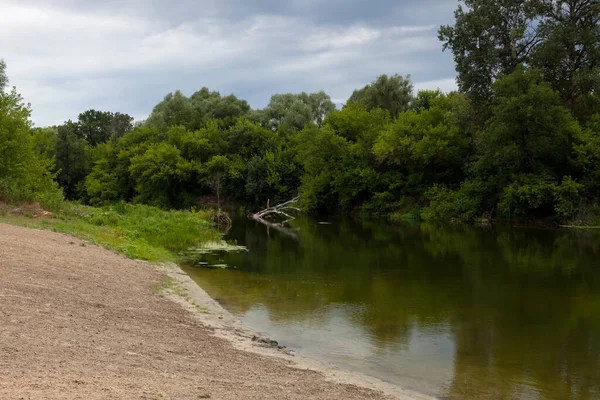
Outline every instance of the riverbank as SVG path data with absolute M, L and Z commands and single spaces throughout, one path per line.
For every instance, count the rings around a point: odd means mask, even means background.
M 376 380 L 335 370 L 311 361 L 288 355 L 279 349 L 260 347 L 260 340 L 252 340 L 253 335 L 210 298 L 174 265 L 158 266 L 124 257 L 68 235 L 0 224 L 0 334 L 2 350 L 0 354 L 0 398 L 97 398 L 190 399 L 207 398 L 220 399 L 257 398 L 321 399 L 342 398 L 348 399 L 379 398 L 421 399 L 426 397 L 386 385 Z

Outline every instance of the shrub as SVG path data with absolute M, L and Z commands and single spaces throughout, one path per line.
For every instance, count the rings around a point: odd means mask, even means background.
M 520 218 L 528 216 L 550 216 L 554 206 L 554 196 L 556 189 L 556 184 L 551 178 L 545 175 L 541 175 L 521 174 L 514 181 L 504 188 L 501 200 L 498 205 L 498 209 L 500 216 L 510 219 L 515 218 Z
M 469 180 L 462 183 L 459 190 L 451 190 L 443 185 L 435 185 L 426 192 L 426 197 L 430 202 L 429 207 L 425 208 L 421 213 L 421 217 L 426 221 L 441 220 L 450 221 L 448 220 L 471 221 L 477 217 L 482 213 L 482 194 L 487 188 L 483 183 L 477 180 Z
M 580 194 L 585 186 L 576 182 L 569 176 L 563 178 L 562 183 L 555 188 L 554 192 L 555 204 L 554 208 L 558 216 L 565 220 L 575 217 L 579 212 Z

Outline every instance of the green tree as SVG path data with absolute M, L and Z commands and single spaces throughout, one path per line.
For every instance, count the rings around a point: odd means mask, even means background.
M 189 180 L 191 175 L 197 171 L 197 166 L 183 158 L 179 149 L 164 142 L 150 145 L 144 153 L 131 158 L 131 163 L 129 170 L 135 183 L 136 201 L 146 204 L 169 208 L 177 208 L 190 203 L 189 193 L 185 192 L 185 183 Z
M 55 156 L 55 146 L 57 133 L 57 129 L 54 127 L 47 127 L 45 128 L 36 128 L 32 129 L 33 143 L 36 148 L 45 158 L 49 159 L 53 159 Z
M 584 184 L 585 190 L 588 197 L 597 197 L 600 192 L 600 114 L 596 114 L 586 126 L 576 136 L 574 141 L 575 163 Z
M 573 108 L 581 97 L 591 93 L 598 93 L 600 89 L 600 2 L 596 0 L 554 0 L 548 8 L 544 18 L 538 28 L 538 35 L 542 41 L 533 54 L 532 65 L 543 71 L 545 80 L 551 83 L 554 89 L 558 90 L 568 108 Z
M 477 139 L 479 158 L 476 164 L 476 169 L 479 174 L 501 175 L 504 182 L 519 174 L 545 173 L 558 177 L 568 173 L 572 139 L 579 131 L 579 125 L 573 119 L 568 110 L 563 107 L 560 95 L 542 80 L 542 75 L 537 71 L 518 68 L 516 72 L 497 81 L 493 86 L 496 100 L 492 108 L 492 117 L 488 122 L 484 130 Z
M 193 107 L 191 101 L 178 90 L 173 93 L 169 93 L 159 104 L 155 106 L 151 114 L 145 122 L 145 125 L 149 127 L 155 127 L 161 130 L 166 130 L 172 126 L 181 125 L 189 129 L 193 129 L 197 124 Z
M 217 203 L 219 210 L 221 203 L 221 194 L 222 182 L 223 178 L 227 176 L 230 170 L 231 164 L 227 157 L 218 155 L 211 158 L 203 167 L 206 172 L 206 178 L 210 185 L 214 190 L 217 197 Z
M 91 157 L 93 162 L 93 166 L 90 173 L 86 176 L 82 194 L 82 198 L 87 202 L 96 206 L 113 203 L 120 200 L 131 200 L 134 194 L 134 185 L 130 177 L 129 170 L 130 160 L 128 152 L 115 143 L 110 141 L 102 144 L 91 150 Z
M 443 43 L 443 50 L 450 49 L 453 53 L 458 75 L 457 80 L 460 90 L 465 92 L 477 104 L 487 104 L 492 97 L 492 84 L 498 75 L 512 73 L 519 64 L 528 62 L 533 51 L 540 41 L 535 28 L 535 20 L 547 6 L 545 0 L 464 0 L 466 10 L 461 4 L 455 12 L 455 24 L 440 27 L 439 38 Z
M 88 144 L 92 146 L 96 146 L 101 143 L 104 143 L 111 139 L 116 140 L 132 130 L 133 128 L 133 118 L 127 114 L 98 111 L 91 109 L 79 114 L 78 120 L 76 126 L 77 135 L 81 138 L 85 139 Z
M 335 105 L 330 98 L 325 92 L 321 92 L 308 94 L 304 92 L 297 94 L 277 94 L 272 96 L 268 105 L 264 109 L 255 111 L 253 118 L 257 120 L 263 127 L 275 131 L 281 127 L 295 131 L 302 130 L 309 122 L 321 126 L 326 116 L 331 112 L 335 110 Z
M 390 77 L 384 74 L 380 76 L 370 84 L 359 90 L 355 90 L 348 100 L 348 103 L 360 103 L 365 105 L 368 110 L 379 108 L 386 110 L 395 118 L 402 112 L 408 109 L 410 102 L 412 98 L 413 86 L 410 80 L 410 76 L 404 77 L 396 74 Z
M 353 142 L 365 142 L 365 146 L 368 148 L 367 151 L 371 152 L 371 147 L 375 139 L 382 129 L 390 120 L 389 116 L 381 109 L 368 110 L 364 104 L 358 103 L 348 103 L 339 111 L 329 114 L 324 124 L 329 126 L 339 135 Z
M 238 122 L 227 130 L 227 153 L 240 155 L 247 159 L 253 156 L 262 156 L 267 150 L 271 150 L 276 146 L 278 138 L 277 134 L 270 130 L 266 129 L 255 123 L 244 118 L 237 121 Z
M 110 126 L 111 136 L 112 139 L 117 140 L 126 134 L 133 130 L 134 122 L 134 118 L 127 114 L 117 112 L 112 114 L 112 118 Z
M 90 163 L 89 156 L 86 149 L 86 140 L 78 135 L 78 124 L 68 120 L 66 123 L 58 127 L 55 139 L 54 147 L 54 151 L 56 170 L 58 171 L 57 180 L 60 186 L 64 189 L 65 195 L 68 199 L 76 199 L 78 196 L 78 186 L 86 177 L 90 170 Z
M 358 181 L 354 180 L 350 186 L 343 177 L 351 175 L 355 169 L 352 164 L 352 145 L 344 138 L 337 135 L 328 125 L 320 131 L 315 125 L 307 127 L 294 138 L 298 162 L 302 165 L 305 172 L 302 178 L 302 184 L 300 188 L 302 201 L 307 209 L 331 211 L 341 206 L 345 208 L 349 207 L 356 191 L 362 191 Z
M 92 109 L 79 114 L 76 132 L 78 136 L 86 140 L 91 146 L 95 146 L 101 143 L 103 143 L 110 139 L 112 133 L 111 131 L 112 117 L 111 113 L 99 111 Z
M 4 91 L 8 84 L 8 78 L 6 72 L 6 64 L 4 60 L 0 59 L 0 92 Z
M 410 105 L 410 109 L 414 111 L 422 111 L 427 110 L 431 107 L 431 103 L 433 99 L 439 98 L 443 96 L 442 90 L 437 89 L 435 90 L 422 90 L 418 91 L 417 95 L 412 100 Z
M 199 129 L 207 120 L 219 120 L 225 126 L 234 122 L 237 118 L 249 115 L 251 109 L 247 101 L 239 99 L 233 94 L 228 96 L 222 97 L 219 92 L 211 92 L 205 87 L 196 92 L 190 97 L 190 101 L 194 110 L 195 114 L 196 125 L 191 129 Z
M 53 180 L 54 176 L 52 172 L 52 160 L 41 154 L 37 147 L 31 132 L 30 109 L 25 103 L 14 87 L 10 92 L 0 91 L 0 199 L 13 202 L 38 201 L 49 207 L 56 206 L 62 201 L 62 194 Z M 0 69 L 0 78 L 6 79 L 4 73 L 5 64 L 1 62 Z
M 459 113 L 454 109 L 461 105 L 461 95 L 455 94 L 430 99 L 430 107 L 417 112 L 411 110 L 404 113 L 382 130 L 373 148 L 373 152 L 380 161 L 401 168 L 406 174 L 407 182 L 412 191 L 437 183 L 451 184 L 460 182 L 464 178 L 463 165 L 469 154 L 469 140 L 460 129 Z

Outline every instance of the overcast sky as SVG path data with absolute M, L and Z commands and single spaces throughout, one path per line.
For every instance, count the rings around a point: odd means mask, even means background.
M 224 94 L 232 93 L 247 100 L 256 108 L 266 105 L 271 95 L 277 93 L 325 90 L 336 103 L 344 102 L 355 88 L 363 86 L 381 74 L 410 74 L 417 88 L 440 88 L 446 91 L 455 89 L 455 73 L 451 53 L 442 52 L 437 36 L 438 25 L 452 23 L 457 0 L 109 0 L 0 0 L 0 55 L 7 63 L 10 81 L 33 107 L 33 121 L 38 126 L 58 124 L 68 119 L 76 119 L 79 112 L 91 109 L 126 113 L 143 120 L 166 94 L 179 89 L 188 96 L 205 85 Z

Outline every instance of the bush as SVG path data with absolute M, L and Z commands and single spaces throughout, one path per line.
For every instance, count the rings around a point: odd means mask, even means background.
M 459 191 L 449 189 L 443 185 L 435 185 L 426 192 L 426 197 L 430 202 L 429 207 L 425 208 L 421 213 L 421 217 L 426 221 L 442 220 L 443 221 L 455 220 L 464 221 L 471 221 L 481 215 L 482 211 L 482 194 L 487 188 L 483 183 L 477 180 L 469 180 L 462 183 Z
M 394 197 L 391 193 L 387 192 L 383 192 L 381 193 L 377 193 L 368 201 L 363 204 L 360 211 L 361 215 L 369 217 L 378 216 L 390 213 L 396 206 Z
M 549 177 L 545 175 L 527 175 L 523 174 L 518 176 L 514 181 L 504 188 L 501 200 L 498 205 L 498 209 L 500 216 L 510 219 L 515 218 L 521 218 L 529 216 L 536 216 L 545 217 L 551 215 L 554 205 L 556 186 L 555 182 Z
M 555 204 L 554 208 L 558 216 L 565 220 L 575 217 L 579 213 L 580 195 L 584 188 L 584 185 L 577 183 L 569 176 L 563 178 L 562 183 L 556 187 L 554 192 Z

